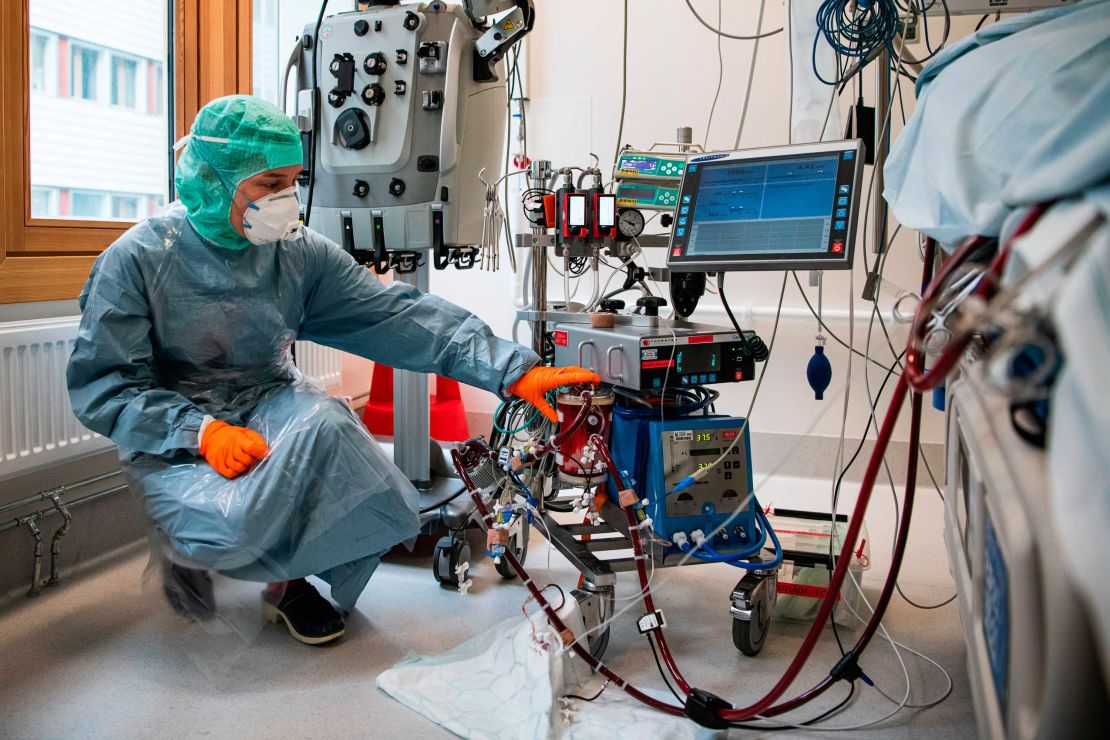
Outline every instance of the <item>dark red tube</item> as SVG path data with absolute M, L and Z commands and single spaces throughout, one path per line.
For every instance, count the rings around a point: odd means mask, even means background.
M 580 640 L 571 645 L 575 653 L 581 658 L 594 670 L 602 674 L 631 696 L 650 707 L 674 715 L 683 716 L 683 708 L 657 700 L 630 685 L 622 678 L 591 655 Z M 554 627 L 561 632 L 568 629 L 566 625 L 559 617 L 542 592 L 532 580 L 511 551 L 507 551 L 503 556 L 543 610 Z M 492 518 L 479 493 L 472 486 L 457 454 L 453 451 L 452 458 L 461 473 L 477 509 L 488 527 L 492 523 Z
M 644 552 L 634 510 L 630 508 L 625 510 L 628 521 L 629 535 L 632 540 L 635 563 L 646 613 L 654 613 L 656 609 L 650 591 L 646 567 L 644 563 Z M 666 641 L 663 631 L 659 630 L 655 635 L 660 654 L 671 675 L 684 695 L 689 695 L 691 688 L 679 669 Z M 625 483 L 611 456 L 609 449 L 599 434 L 591 439 L 617 485 L 618 491 L 625 489 Z

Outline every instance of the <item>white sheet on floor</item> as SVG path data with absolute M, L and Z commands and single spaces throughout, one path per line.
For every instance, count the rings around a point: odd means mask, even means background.
M 546 622 L 534 624 L 520 616 L 508 620 L 439 656 L 410 655 L 377 678 L 377 685 L 396 700 L 461 737 L 483 740 L 489 739 L 558 738 L 585 740 L 593 738 L 608 740 L 615 736 L 639 736 L 679 740 L 698 736 L 698 727 L 690 721 L 650 710 L 611 684 L 595 702 L 561 699 L 566 693 L 592 697 L 604 683 L 573 652 L 560 653 L 557 634 Z M 582 618 L 574 602 L 560 610 L 560 617 L 577 634 L 583 633 Z M 553 648 L 537 650 L 534 634 Z

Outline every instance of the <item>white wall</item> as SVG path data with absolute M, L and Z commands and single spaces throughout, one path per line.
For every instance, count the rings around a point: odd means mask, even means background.
M 612 165 L 620 113 L 622 2 L 618 0 L 537 0 L 537 27 L 528 40 L 529 156 L 554 160 L 556 165 L 588 164 L 591 151 L 600 157 L 603 169 Z M 717 36 L 697 23 L 682 0 L 636 0 L 630 3 L 628 101 L 622 142 L 639 147 L 673 139 L 677 126 L 693 126 L 695 142 L 703 140 L 718 78 Z M 847 352 L 830 340 L 828 350 L 835 377 L 824 402 L 815 401 L 804 377 L 816 327 L 791 279 L 787 287 L 776 350 L 751 422 L 755 431 L 838 435 Z M 788 143 L 788 78 L 782 33 L 760 42 L 749 112 L 741 147 Z M 432 290 L 475 311 L 505 337 L 512 325 L 512 276 L 503 257 L 501 273 L 435 273 Z M 724 80 L 707 147 L 732 148 L 753 43 L 724 39 L 722 45 Z M 769 341 L 782 273 L 734 273 L 728 277 L 728 297 L 739 318 L 754 316 L 748 324 Z M 921 269 L 913 235 L 903 232 L 896 241 L 886 269 L 886 280 L 905 289 L 917 289 Z M 848 336 L 849 275 L 829 272 L 825 276 L 826 322 L 846 340 Z M 755 31 L 757 0 L 724 1 L 723 28 L 735 33 Z M 855 359 L 848 435 L 858 437 L 868 416 L 861 360 Z M 863 349 L 869 305 L 859 298 L 865 274 L 858 246 L 855 276 L 856 344 Z M 747 409 L 755 383 L 720 386 L 724 410 L 741 415 Z M 715 296 L 706 296 L 693 318 L 719 324 L 728 322 Z M 922 439 L 929 442 L 942 442 L 942 414 L 926 412 Z M 768 0 L 764 30 L 782 26 L 783 4 Z M 491 408 L 497 400 L 472 388 L 465 394 L 470 409 Z M 881 362 L 890 362 L 882 334 L 876 329 L 871 349 Z M 717 2 L 698 0 L 694 3 L 707 20 L 716 21 Z M 956 18 L 953 39 L 968 32 L 975 19 Z M 913 89 L 907 81 L 901 92 L 907 115 L 912 112 Z M 869 71 L 862 87 L 870 102 L 875 87 Z M 562 280 L 552 273 L 549 279 L 554 297 L 561 291 Z M 651 264 L 664 264 L 664 254 L 651 254 Z M 894 133 L 901 130 L 900 112 L 895 108 Z M 907 438 L 904 418 L 895 438 Z M 872 388 L 877 388 L 883 372 L 872 374 Z M 905 329 L 898 329 L 895 343 L 904 343 Z M 845 110 L 853 95 L 849 93 L 840 101 Z M 590 287 L 583 284 L 579 295 L 587 295 Z M 923 56 L 921 45 L 909 49 Z

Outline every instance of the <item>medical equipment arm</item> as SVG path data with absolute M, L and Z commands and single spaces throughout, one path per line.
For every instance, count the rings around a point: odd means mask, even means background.
M 404 370 L 434 373 L 502 395 L 525 372 L 540 361 L 537 355 L 527 348 L 496 337 L 485 323 L 461 307 L 398 281 L 385 286 L 373 273 L 357 264 L 354 259 L 316 233 L 308 230 L 304 241 L 310 252 L 306 257 L 306 302 L 300 337 Z
M 488 16 L 494 15 L 512 9 L 509 13 L 490 25 L 489 29 L 476 41 L 476 48 L 479 56 L 490 65 L 496 63 L 511 46 L 519 42 L 533 28 L 535 11 L 532 0 L 464 0 L 464 6 L 468 15 L 476 25 Z
M 128 450 L 160 455 L 184 449 L 197 455 L 199 448 L 198 435 L 205 413 L 181 394 L 157 387 L 151 339 L 151 312 L 137 267 L 133 266 L 123 250 L 113 248 L 105 252 L 97 261 L 79 300 L 82 316 L 74 349 L 67 368 L 67 380 L 73 411 L 80 422 L 93 431 L 102 434 Z

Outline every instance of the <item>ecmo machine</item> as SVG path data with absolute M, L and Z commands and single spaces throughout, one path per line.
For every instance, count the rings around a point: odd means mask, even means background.
M 426 291 L 430 289 L 429 267 L 466 269 L 474 266 L 481 237 L 486 189 L 478 177 L 484 169 L 493 181 L 502 175 L 506 114 L 506 85 L 501 57 L 532 28 L 534 13 L 531 0 L 467 0 L 462 4 L 433 2 L 399 5 L 397 0 L 374 0 L 365 9 L 323 17 L 307 26 L 291 66 L 297 67 L 296 119 L 302 131 L 306 161 L 302 188 L 305 222 L 377 272 L 395 271 L 397 278 Z M 435 475 L 430 441 L 427 376 L 399 371 L 395 375 L 397 407 L 407 411 L 396 416 L 394 458 L 401 470 L 424 492 L 452 485 Z

